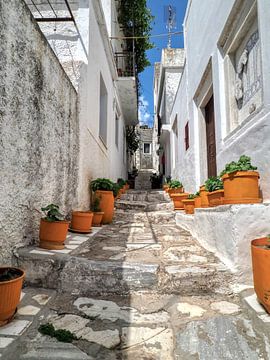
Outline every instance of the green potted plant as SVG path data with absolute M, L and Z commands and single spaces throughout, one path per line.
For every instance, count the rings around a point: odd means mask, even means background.
M 196 194 L 188 194 L 187 198 L 182 200 L 182 201 L 184 205 L 184 209 L 186 214 L 194 214 L 195 202 Z
M 113 218 L 114 212 L 114 194 L 115 186 L 113 182 L 109 179 L 103 178 L 98 178 L 90 183 L 90 186 L 95 195 L 96 196 L 100 198 L 100 208 L 103 213 L 104 211 L 103 222 L 105 224 L 111 223 Z
M 100 227 L 101 226 L 104 214 L 105 213 L 101 211 L 100 206 L 100 198 L 97 196 L 95 196 L 93 202 L 91 206 L 91 211 L 93 212 L 93 216 L 92 225 L 96 227 Z
M 69 225 L 69 221 L 65 221 L 64 215 L 61 214 L 59 210 L 59 206 L 54 204 L 50 204 L 45 207 L 41 208 L 45 216 L 41 218 L 40 225 L 39 238 L 40 242 L 39 245 L 41 248 L 48 249 L 58 250 L 64 248 L 64 244 L 68 231 Z
M 218 206 L 223 204 L 224 192 L 223 186 L 223 182 L 220 177 L 210 177 L 205 183 L 205 187 L 207 192 L 208 202 L 210 207 Z
M 182 193 L 184 192 L 182 183 L 178 180 L 171 180 L 168 185 L 169 185 L 169 187 L 168 192 L 171 197 L 171 194 L 177 194 Z
M 269 236 L 263 238 L 255 239 L 251 242 L 251 249 L 252 261 L 253 277 L 254 287 L 257 297 L 259 301 L 264 307 L 269 314 L 270 312 L 270 277 L 269 273 L 270 265 L 270 234 Z
M 16 309 L 20 301 L 20 298 L 22 286 L 25 275 L 24 271 L 18 268 L 14 267 L 0 267 L 0 327 L 6 324 L 12 320 L 15 313 L 16 313 Z
M 242 155 L 237 162 L 233 161 L 225 165 L 225 169 L 220 173 L 224 186 L 224 204 L 233 204 L 256 203 L 260 203 L 262 200 L 259 194 L 259 174 L 256 167 L 251 164 L 251 158 L 245 155 Z

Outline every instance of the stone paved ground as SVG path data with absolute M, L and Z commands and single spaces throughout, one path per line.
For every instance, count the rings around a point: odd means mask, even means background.
M 257 303 L 250 289 L 246 290 L 234 283 L 233 275 L 229 271 L 214 255 L 208 252 L 184 230 L 176 227 L 170 202 L 159 192 L 131 192 L 118 202 L 115 220 L 112 225 L 105 227 L 95 234 L 80 240 L 81 245 L 73 249 L 67 254 L 40 254 L 32 249 L 23 249 L 19 258 L 19 264 L 28 264 L 29 285 L 37 284 L 56 289 L 47 290 L 28 287 L 24 289 L 25 295 L 16 319 L 28 321 L 17 335 L 8 334 L 11 330 L 0 329 L 0 353 L 3 359 L 12 360 L 52 359 L 143 360 L 185 360 L 270 359 L 269 326 L 269 317 Z M 79 338 L 71 344 L 62 344 L 47 336 L 43 336 L 36 331 L 39 324 L 49 322 L 59 329 L 68 329 Z M 51 297 L 46 304 L 40 305 L 36 299 L 41 299 L 42 295 Z M 50 270 L 43 279 L 41 274 L 44 269 Z M 71 235 L 69 245 L 75 241 Z M 242 298 L 248 296 L 248 304 Z

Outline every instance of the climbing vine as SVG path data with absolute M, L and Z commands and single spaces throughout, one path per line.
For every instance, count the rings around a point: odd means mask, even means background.
M 154 17 L 152 16 L 150 11 L 147 7 L 147 0 L 119 0 L 119 23 L 123 26 L 123 30 L 126 37 L 138 37 L 142 36 L 144 38 L 136 39 L 135 42 L 135 61 L 138 74 L 151 64 L 147 58 L 146 51 L 153 48 L 153 44 L 150 42 L 149 37 L 151 30 L 152 30 L 151 23 Z M 133 51 L 133 44 L 132 40 L 127 42 L 127 50 L 131 52 Z
M 135 153 L 138 150 L 140 142 L 140 138 L 138 133 L 134 127 L 127 127 L 126 130 L 126 135 L 127 149 L 130 153 L 131 155 Z

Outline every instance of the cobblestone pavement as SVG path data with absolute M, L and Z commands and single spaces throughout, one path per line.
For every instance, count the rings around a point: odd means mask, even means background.
M 252 290 L 235 283 L 233 275 L 213 254 L 207 251 L 187 232 L 176 226 L 170 202 L 161 192 L 136 192 L 131 192 L 116 204 L 117 208 L 114 223 L 80 240 L 80 244 L 69 253 L 41 254 L 31 248 L 23 249 L 19 258 L 19 264 L 28 266 L 28 286 L 14 322 L 0 329 L 0 348 L 1 360 L 63 359 L 132 360 L 185 360 L 270 359 L 269 329 L 270 321 L 269 317 L 257 302 Z M 71 344 L 60 343 L 50 337 L 39 334 L 37 329 L 40 324 L 51 322 L 56 329 L 69 329 L 78 339 Z M 72 234 L 69 239 L 69 248 L 74 240 Z M 42 277 L 41 273 L 46 270 L 46 276 Z

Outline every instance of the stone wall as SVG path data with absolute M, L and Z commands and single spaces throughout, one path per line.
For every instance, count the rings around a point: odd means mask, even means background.
M 53 202 L 59 204 L 63 212 L 70 211 L 76 198 L 77 178 L 77 166 L 79 149 L 78 144 L 77 95 L 75 91 L 53 52 L 37 26 L 24 2 L 20 0 L 0 0 L 0 12 L 1 16 L 0 33 L 0 156 L 1 171 L 0 192 L 1 199 L 0 208 L 0 264 L 9 263 L 15 248 L 24 244 L 34 243 L 38 240 L 39 214 L 35 209 Z

